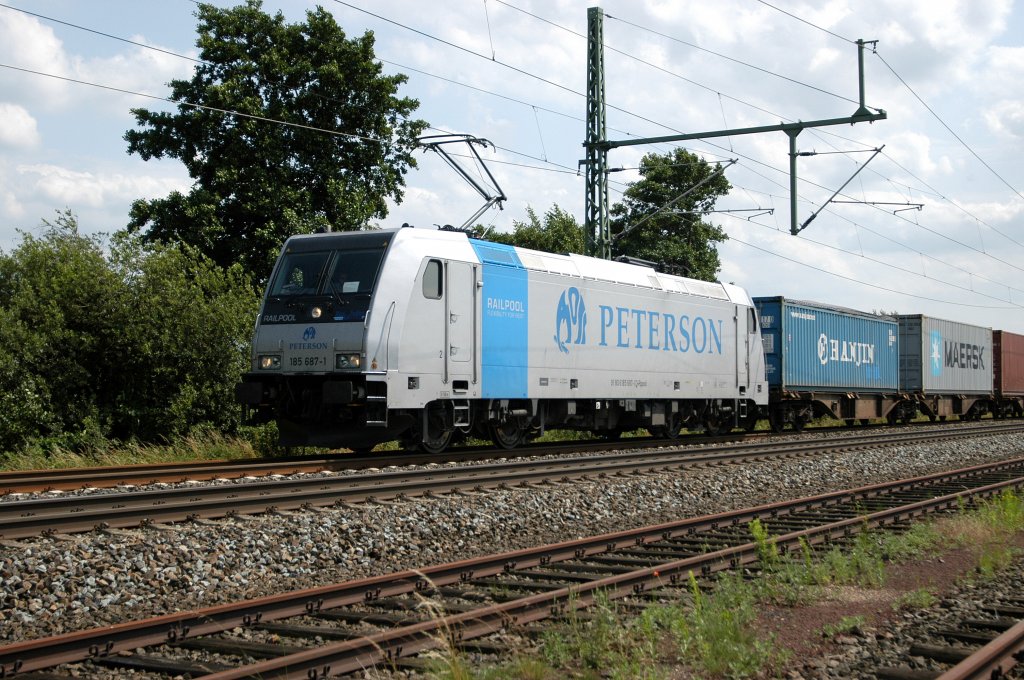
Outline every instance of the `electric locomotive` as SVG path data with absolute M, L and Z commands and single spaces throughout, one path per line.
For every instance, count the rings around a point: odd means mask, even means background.
M 758 318 L 749 295 L 738 286 L 694 280 L 657 272 L 654 268 L 575 255 L 556 255 L 469 238 L 464 232 L 408 228 L 293 236 L 285 244 L 273 271 L 255 328 L 251 367 L 235 391 L 257 421 L 277 420 L 282 445 L 344 447 L 362 451 L 395 438 L 428 451 L 441 451 L 457 438 L 473 434 L 510 448 L 548 428 L 588 430 L 609 437 L 640 427 L 671 438 L 687 427 L 715 432 L 755 424 L 767 405 L 768 393 Z

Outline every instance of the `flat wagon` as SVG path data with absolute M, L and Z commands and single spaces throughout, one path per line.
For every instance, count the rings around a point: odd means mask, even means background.
M 787 299 L 783 297 L 754 297 L 760 318 L 770 396 L 768 416 L 772 429 L 778 431 L 789 425 L 798 430 L 812 418 L 827 415 L 851 423 L 874 418 L 889 417 L 902 400 L 898 394 L 899 328 L 895 319 L 820 303 Z
M 977 419 L 989 411 L 993 392 L 993 334 L 990 328 L 921 315 L 900 315 L 898 319 L 900 339 L 900 390 L 908 395 L 908 404 L 913 403 L 923 413 L 933 420 L 956 415 L 968 420 Z
M 998 330 L 993 332 L 993 352 L 994 394 L 993 415 L 999 418 L 1024 415 L 1024 335 Z

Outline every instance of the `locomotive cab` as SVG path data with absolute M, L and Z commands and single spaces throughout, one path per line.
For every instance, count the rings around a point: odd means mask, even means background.
M 342 436 L 351 447 L 373 446 L 357 428 L 339 426 L 343 423 L 366 422 L 366 327 L 382 262 L 391 239 L 386 231 L 292 237 L 288 240 L 273 271 L 255 328 L 251 369 L 236 388 L 236 399 L 255 412 L 255 421 L 264 422 L 277 418 L 282 445 L 335 445 Z

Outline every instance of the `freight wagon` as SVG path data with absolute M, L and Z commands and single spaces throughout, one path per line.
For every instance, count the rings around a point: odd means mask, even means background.
M 844 420 L 849 424 L 874 418 L 890 417 L 904 399 L 898 394 L 899 342 L 899 327 L 894 319 L 814 302 L 790 300 L 783 297 L 754 297 L 754 304 L 758 309 L 765 352 L 766 376 L 770 388 L 769 422 L 773 430 L 780 431 L 788 424 L 798 431 L 811 419 L 825 415 Z
M 993 413 L 994 417 L 1001 418 L 1024 415 L 1024 336 L 996 329 L 993 333 L 993 366 L 994 378 Z
M 909 413 L 919 410 L 933 420 L 956 415 L 966 420 L 976 420 L 989 411 L 993 393 L 993 334 L 991 329 L 922 315 L 899 315 L 900 365 L 900 390 L 908 396 L 900 408 Z

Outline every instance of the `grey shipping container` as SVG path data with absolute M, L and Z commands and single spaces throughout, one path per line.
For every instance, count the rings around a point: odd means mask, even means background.
M 920 315 L 899 315 L 900 343 L 900 387 L 901 391 L 937 395 L 968 395 L 991 394 L 993 385 L 992 329 Z
M 801 392 L 810 391 L 891 393 L 897 392 L 899 374 L 898 325 L 892 318 L 811 302 L 788 300 L 782 297 L 754 297 L 753 301 L 759 312 L 766 362 L 766 375 L 770 388 Z

